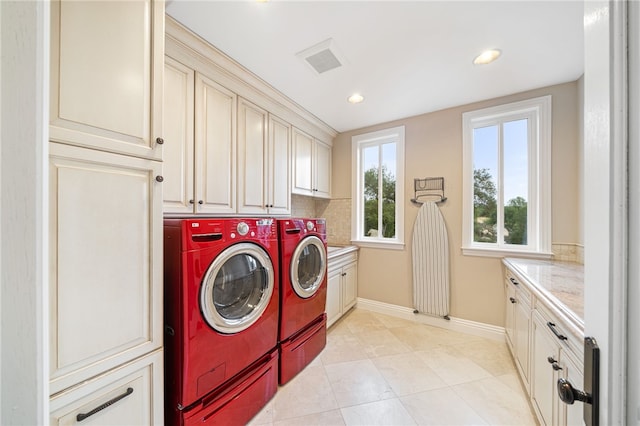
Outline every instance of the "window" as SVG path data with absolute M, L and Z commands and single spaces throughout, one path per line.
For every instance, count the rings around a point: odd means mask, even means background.
M 352 239 L 360 245 L 402 249 L 404 241 L 404 228 L 403 224 L 404 210 L 404 126 L 402 126 L 365 134 L 352 136 L 353 182 L 354 205 L 352 223 Z
M 549 257 L 551 253 L 551 216 L 550 212 L 551 196 L 550 184 L 551 170 L 551 96 L 546 96 L 525 101 L 464 113 L 463 122 L 463 254 L 484 256 L 525 255 L 533 257 Z

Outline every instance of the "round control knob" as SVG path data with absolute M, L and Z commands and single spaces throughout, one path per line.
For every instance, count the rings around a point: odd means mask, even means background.
M 243 236 L 247 234 L 249 230 L 249 226 L 244 222 L 240 222 L 237 226 L 237 232 L 241 235 Z
M 306 227 L 308 231 L 312 231 L 314 229 L 314 225 L 313 222 L 309 221 L 308 221 L 306 225 Z

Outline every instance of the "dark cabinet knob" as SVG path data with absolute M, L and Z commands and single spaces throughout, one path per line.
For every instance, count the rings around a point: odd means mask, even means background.
M 159 175 L 157 176 L 156 176 L 155 180 L 158 182 L 163 182 L 164 180 L 163 176 Z
M 515 298 L 511 297 L 509 299 L 512 304 L 518 303 L 517 302 L 517 300 Z
M 156 143 L 160 145 L 164 144 L 164 139 L 160 137 L 159 137 L 157 138 L 156 139 Z
M 190 199 L 189 202 L 189 204 L 194 204 L 194 200 L 192 199 Z
M 550 355 L 547 359 L 547 361 L 551 364 L 555 363 L 558 361 L 556 360 L 551 356 Z
M 199 200 L 198 203 L 200 205 L 202 205 L 204 203 L 203 200 Z
M 557 363 L 554 362 L 552 365 L 553 370 L 557 371 L 562 370 L 562 366 L 561 368 Z

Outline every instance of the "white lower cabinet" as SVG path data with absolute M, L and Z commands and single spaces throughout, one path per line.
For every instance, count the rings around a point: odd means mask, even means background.
M 533 367 L 534 375 L 532 383 L 531 398 L 541 423 L 545 425 L 583 425 L 583 404 L 579 402 L 569 405 L 562 402 L 557 394 L 557 381 L 561 378 L 568 379 L 576 388 L 581 389 L 583 384 L 582 362 L 578 361 L 571 348 L 564 343 L 574 338 L 564 331 L 561 323 L 547 312 L 540 310 L 535 310 L 533 324 L 534 329 L 533 348 Z
M 556 369 L 561 368 L 558 363 L 560 352 L 560 347 L 553 336 L 547 329 L 546 322 L 537 311 L 534 315 L 533 326 L 533 345 L 532 368 L 534 373 L 531 388 L 531 397 L 535 410 L 542 425 L 554 425 L 558 423 L 554 419 L 555 404 L 557 406 L 556 386 Z
M 557 390 L 558 379 L 565 378 L 576 388 L 583 389 L 583 338 L 564 316 L 555 309 L 538 293 L 513 271 L 506 267 L 505 272 L 506 306 L 505 329 L 508 342 L 521 378 L 529 395 L 533 409 L 541 425 L 550 426 L 583 425 L 583 403 L 579 402 L 569 405 L 560 400 Z
M 51 398 L 50 405 L 50 425 L 72 425 L 76 424 L 98 426 L 152 425 L 163 423 L 163 402 L 162 398 L 163 378 L 163 364 L 162 351 L 159 350 L 120 367 L 104 375 L 85 382 L 79 386 L 58 394 Z
M 326 307 L 327 319 L 327 328 L 335 322 L 350 309 L 356 304 L 357 296 L 357 251 L 352 251 L 343 255 L 328 260 L 327 297 Z
M 531 295 L 515 277 L 507 271 L 505 282 L 505 287 L 507 298 L 506 308 L 505 327 L 508 343 L 516 362 L 516 365 L 526 386 L 529 386 L 529 351 L 531 307 Z

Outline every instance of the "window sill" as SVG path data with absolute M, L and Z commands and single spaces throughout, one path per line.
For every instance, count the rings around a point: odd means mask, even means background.
M 552 252 L 543 252 L 519 250 L 497 249 L 487 248 L 463 247 L 462 250 L 463 255 L 469 256 L 490 257 L 495 257 L 499 258 L 506 257 L 513 257 L 537 259 L 548 260 L 552 259 L 554 255 Z
M 388 242 L 365 240 L 352 240 L 353 244 L 359 247 L 380 249 L 399 250 L 404 250 L 405 244 L 401 242 Z

